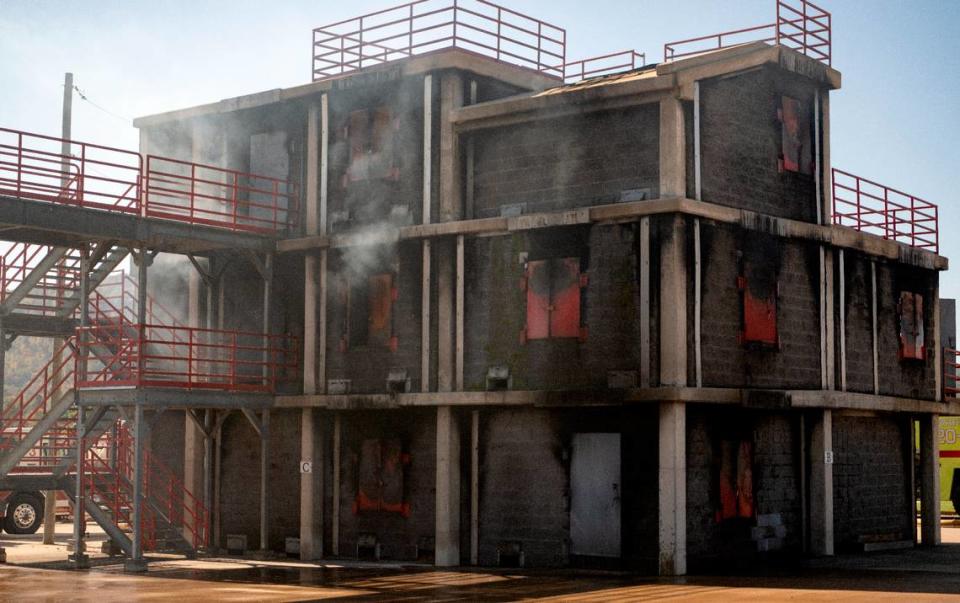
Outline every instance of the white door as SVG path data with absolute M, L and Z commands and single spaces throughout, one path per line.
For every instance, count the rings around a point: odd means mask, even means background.
M 572 546 L 572 554 L 588 556 L 621 557 L 621 450 L 620 433 L 576 433 L 573 438 L 571 466 L 571 498 L 570 527 Z

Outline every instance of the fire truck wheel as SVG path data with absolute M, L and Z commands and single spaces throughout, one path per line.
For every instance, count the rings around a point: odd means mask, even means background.
M 39 529 L 43 516 L 43 499 L 28 493 L 16 493 L 9 499 L 3 523 L 4 530 L 11 534 L 33 534 Z

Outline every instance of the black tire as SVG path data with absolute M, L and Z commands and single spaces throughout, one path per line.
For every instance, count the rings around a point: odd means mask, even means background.
M 4 530 L 11 534 L 32 534 L 37 532 L 42 522 L 44 510 L 44 501 L 42 497 L 32 493 L 15 493 L 8 499 L 6 511 L 3 521 Z

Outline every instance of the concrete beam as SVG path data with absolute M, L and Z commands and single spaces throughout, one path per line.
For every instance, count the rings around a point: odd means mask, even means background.
M 855 251 L 872 256 L 932 270 L 947 270 L 949 266 L 947 258 L 928 251 L 845 227 L 820 225 L 699 201 L 681 196 L 669 197 L 654 200 L 593 206 L 579 209 L 525 215 L 512 218 L 501 217 L 400 227 L 391 235 L 384 238 L 384 242 L 424 239 L 461 235 L 487 235 L 508 234 L 512 232 L 581 224 L 625 222 L 635 222 L 646 216 L 677 214 L 739 226 L 745 229 L 784 238 L 801 239 Z M 277 252 L 284 253 L 329 248 L 360 246 L 368 239 L 363 235 L 344 234 L 331 237 L 321 236 L 288 239 L 277 242 Z
M 437 408 L 436 431 L 436 492 L 435 543 L 435 565 L 440 568 L 460 565 L 460 435 L 456 414 L 451 406 L 441 406 Z
M 276 245 L 276 238 L 252 233 L 235 232 L 222 228 L 194 225 L 183 222 L 138 216 L 25 199 L 0 194 L 0 228 L 4 228 L 3 239 L 7 241 L 76 247 L 84 243 L 111 240 L 121 246 L 136 248 L 145 247 L 162 252 L 179 253 L 202 253 L 226 249 L 273 250 Z
M 368 67 L 339 76 L 285 89 L 275 89 L 167 112 L 139 117 L 133 120 L 134 127 L 141 128 L 189 119 L 206 115 L 215 115 L 270 105 L 278 102 L 297 100 L 349 87 L 355 87 L 408 77 L 421 76 L 428 73 L 452 69 L 470 72 L 479 77 L 491 78 L 523 90 L 542 90 L 555 87 L 561 83 L 558 78 L 458 48 L 447 48 L 406 59 Z
M 803 409 L 826 408 L 837 410 L 926 413 L 936 412 L 946 415 L 960 415 L 960 402 L 943 403 L 934 401 L 846 392 L 813 390 L 765 390 L 730 388 L 661 387 L 607 390 L 533 390 L 438 392 L 398 394 L 302 395 L 276 396 L 274 408 L 323 408 L 335 410 L 392 409 L 409 407 L 462 406 L 488 406 L 577 407 L 598 406 L 607 407 L 654 403 L 671 400 L 709 404 L 738 405 L 750 408 L 778 409 L 782 410 L 790 408 Z
M 682 402 L 661 402 L 659 412 L 659 448 L 658 491 L 659 526 L 658 531 L 658 571 L 660 576 L 677 576 L 687 574 L 686 544 L 686 405 Z

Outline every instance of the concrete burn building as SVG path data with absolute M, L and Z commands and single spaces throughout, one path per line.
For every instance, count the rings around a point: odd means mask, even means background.
M 131 452 L 160 460 L 184 491 L 165 505 L 131 492 L 200 548 L 298 549 L 301 558 L 352 557 L 503 566 L 614 566 L 669 574 L 774 552 L 814 555 L 915 544 L 915 488 L 920 484 L 923 544 L 939 541 L 936 420 L 959 409 L 944 393 L 938 322 L 938 272 L 948 264 L 938 253 L 936 205 L 833 168 L 830 150 L 830 97 L 842 80 L 831 64 L 830 13 L 802 0 L 776 2 L 776 22 L 730 37 L 723 34 L 668 44 L 656 65 L 634 51 L 568 63 L 564 29 L 486 2 L 430 0 L 314 30 L 314 82 L 142 118 L 138 209 L 57 206 L 64 199 L 2 192 L 23 211 L 1 221 L 23 225 L 24 242 L 81 247 L 85 265 L 119 245 L 142 258 L 132 324 L 99 333 L 113 323 L 81 312 L 80 364 L 77 400 L 105 419 L 136 426 Z M 33 207 L 109 216 L 124 223 L 55 223 Z M 117 377 L 128 339 L 141 346 L 133 381 Z M 149 293 L 171 308 L 169 321 L 148 318 Z M 125 548 L 136 561 L 142 556 L 143 534 Z M 98 469 L 84 467 L 95 490 Z

